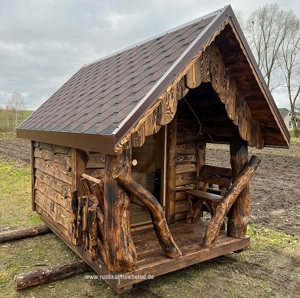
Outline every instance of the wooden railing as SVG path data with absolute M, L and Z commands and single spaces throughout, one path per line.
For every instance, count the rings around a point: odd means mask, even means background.
M 222 224 L 228 212 L 232 206 L 243 189 L 248 185 L 250 180 L 260 163 L 260 159 L 254 155 L 253 155 L 250 160 L 246 167 L 233 183 L 224 197 L 217 206 L 216 211 L 208 225 L 205 236 L 203 242 L 203 247 L 210 247 L 218 237 Z
M 166 255 L 171 258 L 177 258 L 183 255 L 182 254 L 175 242 L 169 230 L 169 228 L 165 218 L 164 212 L 160 204 L 156 198 L 148 191 L 141 185 L 134 180 L 132 178 L 128 173 L 121 169 L 118 173 L 114 174 L 114 177 L 120 185 L 140 201 L 145 205 L 151 215 L 152 221 L 156 235 L 161 246 Z

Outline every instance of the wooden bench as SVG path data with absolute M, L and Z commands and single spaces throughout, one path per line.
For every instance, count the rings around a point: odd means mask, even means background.
M 194 222 L 199 219 L 199 217 L 203 216 L 203 210 L 206 210 L 210 212 L 211 216 L 215 215 L 215 211 L 219 202 L 221 202 L 225 195 L 232 182 L 232 171 L 230 168 L 226 168 L 207 165 L 201 167 L 198 179 L 197 185 L 197 189 L 185 191 L 188 197 L 190 208 L 187 218 L 187 222 Z

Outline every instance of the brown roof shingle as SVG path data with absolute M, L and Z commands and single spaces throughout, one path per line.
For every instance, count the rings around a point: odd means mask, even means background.
M 111 134 L 141 100 L 150 90 L 201 32 L 213 20 L 213 15 L 169 32 L 116 54 L 84 66 L 72 77 L 24 122 L 20 125 L 19 129 L 77 133 L 102 134 Z

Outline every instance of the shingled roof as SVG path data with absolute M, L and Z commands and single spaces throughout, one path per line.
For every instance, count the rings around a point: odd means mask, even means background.
M 84 66 L 75 74 L 38 109 L 18 127 L 17 132 L 18 137 L 88 150 L 92 150 L 114 154 L 117 143 L 132 129 L 149 107 L 153 106 L 159 97 L 173 80 L 218 31 L 225 23 L 228 18 L 235 18 L 230 6 L 229 6 L 149 40 Z M 279 124 L 282 135 L 286 134 L 282 120 L 270 94 L 266 91 L 268 96 L 267 101 L 272 113 L 275 118 L 279 117 Z M 282 142 L 283 147 L 287 145 L 287 138 L 285 135 Z

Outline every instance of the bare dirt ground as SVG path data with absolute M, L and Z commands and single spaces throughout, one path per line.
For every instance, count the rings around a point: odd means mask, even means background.
M 199 297 L 200 294 L 215 297 L 300 297 L 300 254 L 298 240 L 292 240 L 280 235 L 279 246 L 271 246 L 265 243 L 254 243 L 251 251 L 238 255 L 225 256 L 220 258 L 160 277 L 150 282 L 143 282 L 130 294 L 125 294 L 124 297 Z M 292 145 L 290 150 L 276 149 L 266 149 L 262 152 L 250 149 L 250 155 L 255 154 L 261 159 L 261 163 L 251 182 L 252 202 L 252 211 L 250 223 L 287 234 L 300 239 L 300 199 L 299 194 L 300 172 L 300 141 Z M 0 159 L 26 164 L 29 164 L 29 142 L 25 140 L 2 140 L 0 142 Z M 209 163 L 217 165 L 222 164 L 224 160 L 229 161 L 229 153 L 227 149 L 210 146 L 207 151 Z M 260 233 L 260 238 L 262 242 L 267 238 L 268 243 L 274 241 L 269 239 L 272 234 L 263 231 L 259 232 L 254 233 Z M 102 292 L 101 297 L 116 297 L 106 288 Z M 223 272 L 227 267 L 226 276 L 214 273 L 218 271 Z M 234 290 L 227 289 L 228 284 L 232 285 Z M 93 287 L 97 282 L 91 281 Z M 200 287 L 203 292 L 198 292 Z

